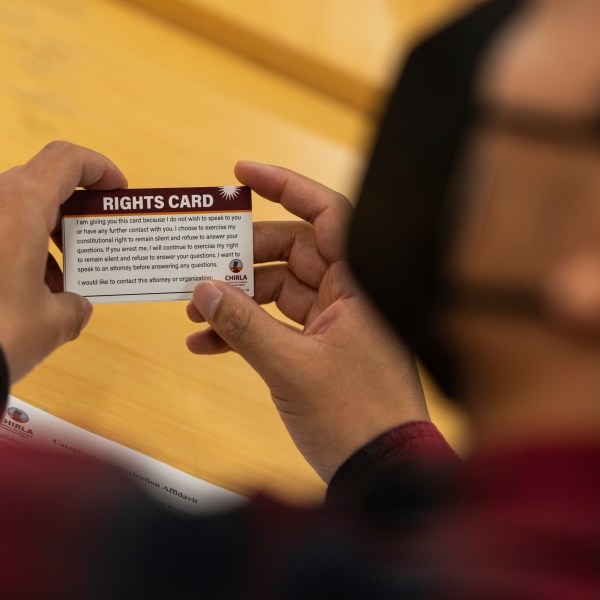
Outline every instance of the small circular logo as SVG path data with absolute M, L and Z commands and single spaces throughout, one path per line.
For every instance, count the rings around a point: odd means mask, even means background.
M 19 423 L 27 423 L 29 420 L 29 416 L 22 410 L 15 407 L 10 407 L 7 412 L 11 419 Z
M 231 272 L 235 273 L 239 273 L 243 268 L 243 264 L 241 260 L 237 259 L 233 259 L 229 264 L 229 268 Z

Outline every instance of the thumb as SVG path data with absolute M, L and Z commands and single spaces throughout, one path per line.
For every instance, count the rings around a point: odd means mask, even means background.
M 194 290 L 193 301 L 196 308 L 222 340 L 243 357 L 268 383 L 274 382 L 281 370 L 281 363 L 290 365 L 287 355 L 291 350 L 297 358 L 299 345 L 306 339 L 300 334 L 272 317 L 251 298 L 240 290 L 221 282 L 212 281 L 199 283 Z
M 32 321 L 27 321 L 28 327 L 33 327 L 34 331 L 23 330 L 15 338 L 16 342 L 8 344 L 10 351 L 6 352 L 11 376 L 12 384 L 25 375 L 37 364 L 62 344 L 77 337 L 90 318 L 92 311 L 92 305 L 84 297 L 71 293 L 52 293 L 48 291 L 48 301 L 38 313 L 40 317 Z
M 87 325 L 92 315 L 93 307 L 91 303 L 84 297 L 74 293 L 65 292 L 51 294 L 54 305 L 53 315 L 54 339 L 53 349 L 61 345 L 78 337 L 83 328 Z

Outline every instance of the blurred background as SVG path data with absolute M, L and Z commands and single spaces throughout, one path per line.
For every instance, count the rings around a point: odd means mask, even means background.
M 62 138 L 96 149 L 116 161 L 134 187 L 217 186 L 236 184 L 231 167 L 241 158 L 287 166 L 355 198 L 380 111 L 407 50 L 421 37 L 474 0 L 105 0 L 0 0 L 0 170 L 22 163 L 49 141 Z M 185 302 L 96 306 L 94 318 L 79 340 L 64 347 L 14 388 L 13 394 L 60 417 L 217 484 L 244 494 L 259 488 L 298 502 L 321 498 L 325 487 L 294 448 L 272 404 L 266 386 L 238 356 L 196 357 L 188 354 L 183 340 L 195 327 L 185 318 Z M 457 450 L 464 446 L 463 419 L 427 384 L 433 418 Z M 255 197 L 254 220 L 288 218 L 280 208 Z

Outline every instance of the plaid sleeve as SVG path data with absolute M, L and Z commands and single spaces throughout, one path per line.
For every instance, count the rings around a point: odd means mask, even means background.
M 350 486 L 354 487 L 362 481 L 370 479 L 377 472 L 384 468 L 395 465 L 429 465 L 444 462 L 458 462 L 458 457 L 434 424 L 427 421 L 413 421 L 398 426 L 382 434 L 356 452 L 343 463 L 337 471 L 329 484 L 327 492 L 327 499 L 342 493 Z

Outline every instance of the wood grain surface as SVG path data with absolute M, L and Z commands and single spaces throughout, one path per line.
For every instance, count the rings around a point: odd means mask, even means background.
M 281 164 L 314 178 L 354 198 L 375 125 L 371 104 L 349 103 L 294 75 L 203 34 L 129 0 L 22 0 L 0 4 L 0 170 L 23 162 L 51 139 L 67 139 L 106 153 L 123 169 L 132 187 L 226 185 L 235 183 L 231 168 L 239 157 Z M 277 415 L 263 381 L 237 356 L 200 357 L 189 355 L 183 340 L 196 326 L 185 317 L 185 302 L 95 306 L 93 320 L 78 341 L 67 344 L 14 387 L 13 394 L 58 416 L 222 486 L 245 494 L 259 488 L 300 502 L 322 497 L 323 485 L 295 449 Z M 325 20 L 314 31 L 309 46 L 322 48 L 329 64 L 335 64 L 334 36 L 345 35 L 343 19 L 336 25 L 335 11 L 347 18 L 342 2 L 312 4 L 306 20 L 316 19 L 315 7 L 320 6 Z M 378 94 L 392 54 L 402 47 L 401 39 L 377 40 L 376 28 L 359 44 L 373 47 L 369 60 L 381 65 L 378 77 L 364 79 Z M 452 442 L 461 443 L 462 419 L 435 398 L 433 412 Z M 303 3 L 276 2 L 280 32 L 299 22 Z M 201 9 L 219 11 L 221 20 L 234 19 L 244 2 L 206 2 Z M 255 220 L 288 218 L 280 207 L 255 198 Z M 376 22 L 383 23 L 383 5 L 374 9 Z M 272 36 L 256 26 L 254 35 Z M 313 55 L 315 69 L 321 60 Z M 287 16 L 281 5 L 291 8 Z

